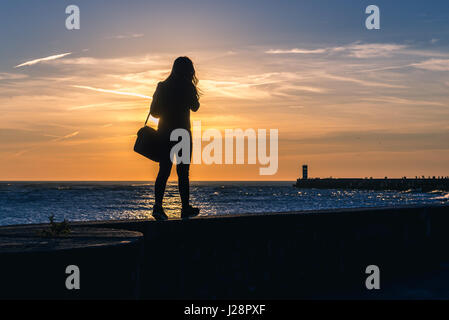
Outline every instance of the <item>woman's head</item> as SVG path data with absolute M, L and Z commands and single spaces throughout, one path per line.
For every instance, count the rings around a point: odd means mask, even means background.
M 192 83 L 195 87 L 196 86 L 198 81 L 195 74 L 195 71 L 193 63 L 190 59 L 189 57 L 183 56 L 184 57 L 179 57 L 174 61 L 170 77 L 179 80 L 185 80 Z
M 172 69 L 170 74 L 166 81 L 172 83 L 181 84 L 181 86 L 185 86 L 181 83 L 189 84 L 193 86 L 194 94 L 198 100 L 200 96 L 200 90 L 197 88 L 198 80 L 195 73 L 195 69 L 193 63 L 189 57 L 183 56 L 184 57 L 179 57 L 174 61 Z

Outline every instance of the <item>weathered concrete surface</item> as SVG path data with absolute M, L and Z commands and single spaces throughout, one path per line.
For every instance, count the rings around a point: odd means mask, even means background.
M 39 237 L 40 232 L 48 227 L 44 225 L 29 225 L 27 226 L 10 226 L 0 228 L 0 298 L 24 298 L 35 299 L 58 298 L 64 299 L 117 298 L 138 298 L 140 294 L 140 266 L 143 249 L 142 234 L 134 231 L 83 227 L 74 226 L 69 234 L 53 238 Z M 68 276 L 65 272 L 67 265 L 76 265 L 80 268 L 81 290 L 66 290 L 65 281 Z
M 130 221 L 96 222 L 96 226 L 121 228 L 141 231 L 145 236 L 145 258 L 143 264 L 142 297 L 147 298 L 354 298 L 400 298 L 409 297 L 408 287 L 412 288 L 415 277 L 435 272 L 447 272 L 439 266 L 449 260 L 449 255 L 446 248 L 449 238 L 449 206 L 444 206 L 426 207 L 327 210 L 312 212 L 301 212 L 197 218 L 185 221 L 175 220 L 165 222 L 145 221 Z M 365 287 L 366 267 L 372 264 L 379 265 L 382 273 L 382 291 L 368 292 Z M 419 287 L 417 291 L 434 289 Z
M 263 214 L 248 214 L 236 216 L 200 217 L 188 220 L 171 220 L 163 222 L 148 220 L 103 221 L 76 223 L 75 226 L 132 230 L 144 233 L 144 250 L 141 261 L 142 265 L 140 298 L 201 298 L 210 299 L 233 298 L 284 298 L 293 299 L 306 298 L 442 298 L 449 297 L 449 292 L 437 287 L 437 283 L 442 279 L 449 279 L 447 263 L 449 259 L 447 248 L 449 237 L 449 206 L 422 207 L 330 210 L 321 211 Z M 121 263 L 128 259 L 125 253 L 115 248 L 105 252 L 91 256 L 101 267 L 93 263 L 81 269 L 91 274 L 90 282 L 103 273 L 107 263 Z M 366 267 L 372 264 L 379 266 L 381 270 L 381 291 L 369 292 L 365 289 Z M 124 271 L 114 267 L 108 276 L 112 280 Z M 115 284 L 116 290 L 123 284 Z M 67 261 L 74 256 L 68 254 Z M 104 294 L 104 290 L 93 295 Z M 62 270 L 61 279 L 66 276 Z
M 39 233 L 49 228 L 45 225 L 25 225 L 20 227 L 14 226 L 9 226 L 0 228 L 0 253 L 49 252 L 47 251 L 69 250 L 93 247 L 116 246 L 128 244 L 137 241 L 144 236 L 140 232 L 107 228 L 78 227 L 72 227 L 71 233 L 53 237 L 43 237 Z

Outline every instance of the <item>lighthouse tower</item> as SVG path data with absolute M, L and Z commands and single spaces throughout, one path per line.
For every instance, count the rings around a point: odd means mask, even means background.
M 306 164 L 305 163 L 302 167 L 302 178 L 303 180 L 307 180 L 308 178 L 308 165 Z

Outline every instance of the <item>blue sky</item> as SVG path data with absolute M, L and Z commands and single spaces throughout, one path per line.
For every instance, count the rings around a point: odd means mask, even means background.
M 212 1 L 80 1 L 44 1 L 2 0 L 0 6 L 0 113 L 0 179 L 151 179 L 156 172 L 129 152 L 136 131 L 145 115 L 156 84 L 168 74 L 173 59 L 180 55 L 189 55 L 195 62 L 203 91 L 202 108 L 196 116 L 207 127 L 278 128 L 280 132 L 280 170 L 275 179 L 295 179 L 301 162 L 308 162 L 316 176 L 382 176 L 449 175 L 449 139 L 449 3 L 445 1 Z M 193 178 L 219 180 L 230 176 L 248 180 L 259 179 L 256 168 L 204 167 L 193 169 Z M 78 5 L 81 12 L 81 30 L 65 30 L 65 7 L 70 4 Z M 379 6 L 381 13 L 381 30 L 370 30 L 364 28 L 365 8 L 372 4 Z M 105 165 L 104 156 L 112 160 Z
M 141 33 L 146 35 L 141 41 L 149 47 L 172 49 L 174 44 L 160 38 L 165 34 L 159 30 L 170 30 L 172 39 L 181 38 L 192 39 L 191 45 L 185 45 L 189 49 L 205 47 L 227 48 L 257 45 L 311 46 L 321 44 L 343 44 L 360 40 L 372 42 L 413 42 L 418 46 L 427 46 L 429 38 L 441 39 L 439 45 L 448 46 L 449 25 L 447 21 L 449 14 L 449 4 L 445 0 L 428 2 L 424 1 L 361 1 L 354 0 L 338 1 L 234 1 L 143 1 L 139 0 L 127 1 L 122 0 L 56 1 L 2 0 L 0 14 L 0 38 L 5 45 L 0 58 L 0 66 L 6 68 L 19 59 L 25 59 L 36 54 L 44 55 L 53 50 L 73 51 L 105 42 L 105 37 L 123 33 Z M 81 8 L 82 22 L 82 29 L 76 33 L 65 30 L 64 25 L 65 16 L 64 9 L 68 4 L 76 4 Z M 373 32 L 362 28 L 365 19 L 364 10 L 368 4 L 377 4 L 381 10 L 381 30 Z M 102 48 L 113 55 L 116 48 L 107 45 Z M 203 41 L 195 41 L 196 37 Z

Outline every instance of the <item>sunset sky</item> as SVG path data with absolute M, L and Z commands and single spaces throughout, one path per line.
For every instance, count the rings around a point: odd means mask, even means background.
M 303 162 L 309 164 L 310 176 L 365 177 L 439 176 L 449 174 L 449 9 L 448 0 L 420 1 L 242 1 L 143 1 L 107 0 L 43 1 L 1 0 L 0 8 L 0 180 L 154 180 L 158 166 L 132 151 L 137 130 L 143 125 L 156 84 L 167 76 L 175 57 L 187 55 L 195 62 L 202 94 L 200 111 L 192 115 L 192 120 L 201 120 L 203 128 L 279 129 L 279 169 L 275 176 L 259 176 L 259 165 L 191 165 L 191 180 L 296 180 Z M 65 27 L 65 7 L 71 4 L 79 5 L 81 15 L 81 29 L 69 31 Z M 379 5 L 381 12 L 381 30 L 365 29 L 365 8 L 371 4 Z

